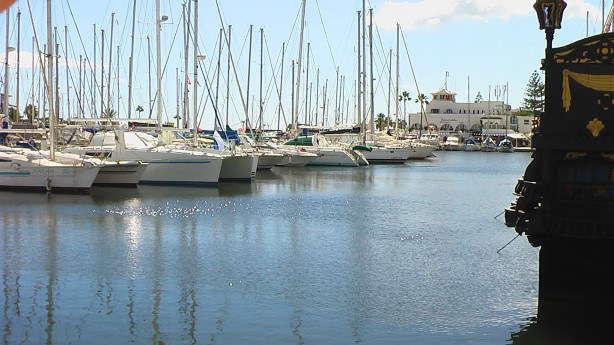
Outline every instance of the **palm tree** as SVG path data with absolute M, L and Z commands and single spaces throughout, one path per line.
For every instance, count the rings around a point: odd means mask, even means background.
M 102 113 L 102 117 L 105 118 L 111 119 L 112 118 L 117 114 L 115 110 L 110 108 L 106 108 L 104 112 Z
M 144 110 L 142 106 L 140 105 L 138 105 L 135 110 L 139 113 L 139 118 L 141 118 L 141 114 Z
M 36 106 L 32 104 L 28 104 L 24 110 L 24 114 L 26 114 L 27 118 L 29 123 L 32 124 L 34 118 L 38 118 L 38 110 Z
M 423 123 L 422 120 L 424 113 L 424 107 L 425 103 L 426 105 L 430 104 L 428 100 L 428 96 L 424 95 L 425 94 L 420 94 L 421 95 L 418 95 L 416 101 L 415 99 L 415 103 L 420 103 L 420 115 L 421 113 L 420 120 L 420 129 L 424 128 L 423 127 Z
M 399 97 L 399 101 L 403 101 L 403 105 L 404 109 L 403 108 L 404 113 L 403 120 L 406 121 L 407 112 L 406 111 L 406 102 L 411 100 L 412 99 L 407 91 L 403 91 Z
M 388 123 L 385 114 L 381 113 L 380 112 L 377 116 L 376 120 L 376 124 L 379 130 L 379 131 L 383 131 L 383 129 Z

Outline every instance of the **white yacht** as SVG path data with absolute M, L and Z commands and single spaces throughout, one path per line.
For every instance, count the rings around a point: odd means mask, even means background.
M 446 151 L 462 151 L 463 147 L 463 145 L 458 137 L 454 136 L 449 136 L 446 140 L 443 145 L 443 150 Z
M 351 149 L 338 145 L 331 145 L 326 138 L 318 134 L 312 136 L 300 137 L 295 138 L 284 143 L 283 146 L 304 148 L 308 152 L 316 154 L 318 157 L 311 161 L 306 165 L 327 166 L 351 166 L 355 167 L 360 165 L 355 156 L 355 155 L 348 151 Z
M 5 189 L 23 189 L 47 191 L 77 191 L 75 192 L 87 191 L 92 185 L 100 170 L 100 166 L 88 161 L 82 160 L 79 162 L 65 163 L 54 160 L 50 160 L 50 157 L 40 152 L 23 149 L 0 146 L 0 188 Z
M 149 164 L 142 176 L 139 183 L 146 184 L 185 185 L 214 185 L 218 183 L 223 159 L 221 155 L 179 149 L 158 145 L 158 139 L 147 133 L 132 131 L 125 131 L 119 128 L 112 131 L 101 131 L 96 133 L 88 146 L 68 149 L 65 151 L 92 156 L 104 156 L 109 162 L 122 161 L 141 161 Z

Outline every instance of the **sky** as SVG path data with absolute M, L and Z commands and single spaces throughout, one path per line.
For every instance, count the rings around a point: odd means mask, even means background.
M 539 30 L 532 0 L 367 0 L 364 8 L 373 10 L 372 49 L 369 44 L 369 15 L 366 19 L 366 63 L 367 94 L 370 100 L 370 75 L 373 68 L 374 113 L 394 114 L 397 110 L 394 103 L 397 55 L 399 61 L 399 92 L 407 91 L 413 100 L 399 104 L 399 112 L 417 112 L 416 96 L 445 88 L 456 93 L 458 102 L 473 102 L 479 91 L 484 100 L 506 100 L 514 109 L 521 106 L 527 84 L 532 73 L 540 68 L 546 42 L 544 32 Z M 198 43 L 201 60 L 198 77 L 194 76 L 192 43 L 188 55 L 188 81 L 185 76 L 183 4 L 194 13 L 195 1 L 188 4 L 183 0 L 160 0 L 161 14 L 169 17 L 162 25 L 161 43 L 163 121 L 175 121 L 178 103 L 182 116 L 184 111 L 178 96 L 186 86 L 190 91 L 189 105 L 192 109 L 194 81 L 198 79 L 199 128 L 212 128 L 215 115 L 212 99 L 217 98 L 218 119 L 234 128 L 244 126 L 246 108 L 253 128 L 259 125 L 261 98 L 263 127 L 269 129 L 291 122 L 292 104 L 292 60 L 299 60 L 301 0 L 198 0 Z M 53 0 L 53 25 L 57 26 L 60 49 L 59 92 L 62 99 L 60 117 L 66 118 L 70 102 L 72 118 L 76 115 L 79 80 L 82 80 L 84 117 L 100 112 L 100 79 L 104 80 L 103 99 L 110 99 L 120 118 L 127 118 L 128 89 L 133 0 L 91 1 Z M 333 125 L 336 113 L 341 122 L 353 122 L 355 118 L 358 32 L 357 12 L 362 10 L 362 0 L 306 0 L 299 96 L 299 122 L 322 120 L 322 113 L 327 112 L 325 125 Z M 136 0 L 132 117 L 148 117 L 150 108 L 149 88 L 156 95 L 155 58 L 155 0 Z M 568 0 L 561 27 L 555 34 L 553 44 L 556 48 L 602 31 L 602 1 L 608 12 L 612 3 L 600 0 Z M 9 12 L 9 46 L 17 47 L 17 11 L 21 10 L 20 74 L 20 109 L 24 108 L 34 81 L 34 90 L 39 90 L 40 68 L 32 70 L 33 30 L 27 0 L 17 0 Z M 29 0 L 40 51 L 46 42 L 46 0 Z M 9 54 L 9 88 L 12 105 L 16 102 L 16 50 Z M 3 85 L 6 47 L 6 12 L 0 15 L 0 56 Z M 222 26 L 230 40 L 233 65 L 228 73 L 226 38 L 219 55 L 219 35 Z M 102 29 L 105 36 L 105 62 L 100 63 Z M 111 46 L 111 88 L 108 92 L 109 50 Z M 94 65 L 94 33 L 96 33 L 97 61 Z M 400 27 L 399 50 L 397 54 L 397 23 Z M 140 105 L 146 110 L 139 114 L 133 110 Z M 282 46 L 284 50 L 283 76 L 281 72 Z M 104 64 L 105 78 L 100 76 Z M 80 77 L 79 64 L 84 66 Z M 250 26 L 252 30 L 250 56 Z M 155 102 L 152 117 L 156 117 Z M 98 82 L 94 88 L 93 75 Z

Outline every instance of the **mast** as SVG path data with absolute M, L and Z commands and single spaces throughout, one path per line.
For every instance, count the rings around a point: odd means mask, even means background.
M 361 85 L 361 48 L 360 50 L 361 42 L 361 34 L 360 36 L 361 28 L 361 11 L 358 11 L 357 22 L 358 30 L 357 35 L 358 39 L 357 46 L 357 84 L 357 116 L 356 114 L 357 120 L 358 125 L 362 127 L 362 119 L 361 112 L 362 114 L 361 101 L 361 92 L 362 94 Z
M 10 25 L 9 27 L 10 19 L 10 8 L 6 8 L 6 34 L 5 57 L 5 71 L 4 86 L 3 103 L 2 101 L 3 107 L 2 111 L 8 118 L 9 88 L 8 90 L 9 82 L 9 40 L 10 38 L 9 33 Z
M 284 69 L 285 47 L 285 42 L 283 42 L 282 45 L 281 67 L 280 79 L 280 83 L 278 95 L 279 98 L 278 109 L 277 130 L 280 130 L 280 125 L 282 110 L 282 99 L 283 81 Z
M 362 111 L 363 125 L 362 129 L 365 133 L 366 131 L 367 120 L 366 115 L 367 110 L 366 93 L 367 84 L 366 75 L 366 15 L 366 0 L 362 0 L 362 14 L 363 12 L 362 21 L 362 60 L 363 58 L 362 65 L 363 70 L 362 77 L 362 89 L 364 93 L 362 98 L 363 102 L 362 107 L 363 105 Z
M 134 56 L 133 58 L 134 48 L 135 34 L 136 12 L 136 0 L 134 0 L 133 3 L 132 23 L 131 42 L 131 47 L 129 61 L 129 69 L 128 92 L 128 119 L 132 118 L 131 117 L 132 109 L 132 92 L 133 84 L 132 86 L 133 80 L 133 64 Z M 119 74 L 118 77 L 119 79 Z
M 230 78 L 231 56 L 231 51 L 230 47 L 231 39 L 231 25 L 229 25 L 228 28 L 228 32 L 227 47 L 228 51 L 227 56 L 228 56 L 227 63 L 227 75 L 226 96 L 226 112 L 225 125 L 228 126 L 229 118 L 229 98 Z
M 67 118 L 69 119 L 71 118 L 70 103 L 70 85 L 69 81 L 68 64 L 68 30 L 66 25 L 65 28 L 64 32 L 65 36 L 65 45 L 64 50 L 65 62 L 66 84 L 67 107 Z
M 155 25 L 156 33 L 156 70 L 157 92 L 157 109 L 156 113 L 157 115 L 158 129 L 161 130 L 162 122 L 162 96 L 161 73 L 161 24 L 162 20 L 160 16 L 160 0 L 156 0 L 156 21 Z M 195 6 L 197 6 L 197 0 L 193 0 L 195 1 Z M 196 94 L 194 96 L 196 99 Z
M 149 115 L 148 117 L 150 120 L 153 112 L 152 93 L 151 72 L 151 49 L 150 38 L 148 34 L 147 38 L 148 50 L 148 95 Z
M 100 117 L 104 116 L 104 63 L 104 30 L 105 29 L 101 30 L 101 74 L 100 101 Z
M 247 103 L 246 101 L 246 106 L 245 123 L 244 127 L 247 133 L 248 127 L 251 131 L 251 126 L 249 120 L 249 109 L 250 97 L 251 65 L 252 43 L 252 39 L 253 25 L 250 25 L 249 32 L 249 40 L 248 59 L 247 82 L 246 97 Z
M 79 83 L 77 97 L 77 112 L 76 117 L 79 118 L 83 118 L 82 97 L 83 97 L 82 93 L 83 89 L 83 59 L 82 55 L 80 55 L 79 70 Z
M 16 89 L 16 111 L 18 116 L 17 120 L 19 120 L 20 116 L 19 117 L 20 111 L 20 56 L 20 40 L 21 42 L 20 34 L 21 36 L 20 27 L 21 27 L 20 22 L 21 11 L 19 10 L 18 9 L 17 18 L 17 66 Z
M 35 105 L 35 91 L 34 93 L 35 87 L 34 80 L 36 79 L 34 78 L 35 72 L 35 59 L 32 59 L 32 63 L 31 68 L 32 72 L 31 85 L 31 105 L 30 110 L 31 114 L 30 119 L 30 124 L 32 124 L 34 120 L 35 112 L 34 103 Z M 35 49 L 36 43 L 34 35 L 32 38 L 32 50 L 33 54 L 36 50 Z
M 193 143 L 194 147 L 198 147 L 198 95 L 197 91 L 198 81 L 198 0 L 194 0 L 194 41 L 193 64 L 194 73 L 193 92 L 193 104 L 194 109 L 193 114 Z
M 59 45 L 57 42 L 57 27 L 54 27 L 55 33 L 55 68 L 56 72 L 55 77 L 55 100 L 56 104 L 55 108 L 56 112 L 56 121 L 59 121 L 60 104 L 59 85 Z
M 49 50 L 49 54 L 47 54 L 47 58 L 48 78 L 46 82 L 46 88 L 49 95 L 48 97 L 50 113 L 49 117 L 50 143 L 50 159 L 53 160 L 55 159 L 55 122 L 56 118 L 52 100 L 53 98 L 53 89 L 50 84 L 53 79 L 53 55 L 51 52 L 53 51 L 52 46 L 52 33 L 51 10 L 51 0 L 47 0 L 47 46 Z M 8 29 L 7 34 L 8 36 Z
M 373 60 L 373 52 L 372 35 L 373 17 L 372 19 L 373 12 L 372 14 L 373 9 L 370 9 L 369 12 L 370 19 L 369 30 L 369 36 L 370 44 L 369 42 L 370 54 L 370 94 L 371 102 L 370 113 L 370 117 L 371 125 L 370 123 L 371 134 L 374 135 L 375 131 L 375 125 L 374 102 L 374 95 Z
M 294 105 L 293 124 L 293 132 L 296 134 L 298 126 L 298 108 L 299 101 L 298 103 L 298 98 L 300 94 L 300 84 L 302 54 L 305 19 L 305 14 L 306 0 L 302 0 L 301 19 L 301 28 L 300 32 L 299 45 L 298 66 L 298 73 L 296 79 L 297 79 L 296 84 L 296 92 L 295 96 L 297 99 Z
M 396 66 L 395 99 L 395 124 L 396 122 L 395 129 L 395 136 L 398 140 L 399 119 L 399 115 L 398 117 L 399 111 L 399 42 L 400 28 L 400 24 L 397 23 L 396 46 Z
M 263 73 L 264 55 L 263 50 L 264 52 L 264 31 L 262 27 L 260 30 L 261 49 L 260 50 L 260 84 L 259 89 L 260 87 L 259 102 L 259 128 L 262 133 L 263 127 L 264 129 L 263 122 Z
M 389 79 L 388 88 L 387 111 L 387 120 L 388 118 L 387 125 L 387 130 L 389 130 L 390 124 L 390 120 L 391 100 L 391 94 L 392 74 L 391 76 L 392 68 L 392 49 L 390 49 L 389 52 L 389 64 L 388 75 Z
M 217 128 L 218 124 L 218 119 L 217 115 L 219 112 L 219 107 L 218 103 L 219 99 L 219 90 L 220 76 L 221 66 L 222 46 L 223 34 L 223 30 L 224 29 L 220 28 L 219 35 L 219 39 L 218 54 L 216 70 L 216 78 L 215 101 L 215 113 L 216 115 L 214 121 L 214 128 Z M 220 129 L 225 130 L 225 128 L 220 128 Z
M 96 98 L 97 92 L 94 90 L 97 88 L 96 69 L 97 71 L 96 64 L 97 60 L 96 58 L 97 44 L 96 39 L 97 35 L 96 28 L 96 24 L 93 24 L 93 42 L 94 46 L 93 53 L 93 59 L 92 74 L 93 84 L 91 88 L 91 92 L 93 101 L 92 110 L 92 118 L 95 114 L 96 110 Z
M 188 9 L 186 12 L 186 7 L 183 3 L 183 20 L 184 42 L 184 78 L 185 88 L 183 94 L 183 128 L 185 129 L 189 128 L 189 85 L 190 85 L 188 69 L 189 63 L 188 64 L 189 54 L 189 31 L 190 25 L 189 21 L 191 17 L 190 15 L 191 7 L 191 2 L 188 2 Z
M 308 92 L 309 88 L 308 87 L 309 77 L 309 73 L 310 53 L 310 42 L 308 42 L 307 45 L 306 69 L 305 93 L 305 108 L 304 123 L 306 124 L 310 123 L 308 121 Z

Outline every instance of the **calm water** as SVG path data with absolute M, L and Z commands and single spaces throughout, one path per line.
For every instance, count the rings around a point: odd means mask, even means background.
M 498 254 L 497 250 L 513 238 L 516 232 L 504 226 L 501 212 L 513 199 L 512 190 L 530 160 L 530 154 L 438 152 L 436 158 L 395 166 L 374 166 L 363 168 L 277 168 L 261 173 L 253 184 L 222 184 L 217 188 L 139 187 L 135 189 L 94 188 L 89 195 L 50 195 L 1 192 L 0 256 L 1 296 L 0 330 L 3 344 L 121 344 L 126 343 L 217 344 L 512 344 L 517 334 L 530 325 L 537 311 L 538 251 L 521 237 Z

